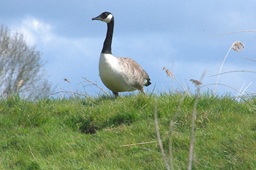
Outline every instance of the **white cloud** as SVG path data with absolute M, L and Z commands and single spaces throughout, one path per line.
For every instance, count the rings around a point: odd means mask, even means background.
M 24 36 L 26 42 L 30 45 L 34 45 L 38 43 L 39 42 L 48 42 L 52 40 L 54 35 L 52 33 L 52 27 L 51 25 L 33 17 L 27 17 L 21 21 L 22 22 L 17 25 L 16 23 L 13 27 L 12 25 L 12 30 L 15 31 L 21 32 Z

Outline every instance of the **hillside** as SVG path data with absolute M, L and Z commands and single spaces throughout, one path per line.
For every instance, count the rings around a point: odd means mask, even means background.
M 188 160 L 188 154 L 190 139 L 191 119 L 195 97 L 184 97 L 178 94 L 163 94 L 158 96 L 145 96 L 141 95 L 123 96 L 116 99 L 104 97 L 77 99 L 47 99 L 34 102 L 25 101 L 15 97 L 0 101 L 0 169 L 93 169 L 97 170 L 104 169 L 143 169 L 147 170 L 166 169 L 157 142 L 154 121 L 154 109 L 156 105 L 159 121 L 160 131 L 165 151 L 168 157 L 169 125 L 171 119 L 175 122 L 172 138 L 173 169 L 186 169 Z M 251 99 L 241 102 L 234 101 L 231 97 L 214 97 L 207 95 L 202 95 L 199 100 L 197 107 L 196 128 L 195 135 L 196 139 L 193 165 L 193 169 L 256 169 L 256 119 L 255 108 L 256 100 Z

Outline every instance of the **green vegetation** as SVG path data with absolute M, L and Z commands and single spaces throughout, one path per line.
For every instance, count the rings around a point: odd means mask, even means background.
M 173 169 L 186 169 L 188 161 L 188 154 L 190 139 L 191 119 L 195 97 L 187 97 L 177 94 L 163 94 L 158 96 L 148 96 L 140 95 L 120 97 L 116 99 L 103 97 L 80 99 L 47 99 L 34 102 L 26 101 L 14 96 L 0 102 L 0 169 L 93 169 L 97 170 L 106 169 L 143 169 L 147 170 L 166 169 L 164 164 L 157 141 L 154 123 L 154 106 L 156 101 L 160 130 L 165 152 L 168 153 L 168 138 L 169 124 L 171 119 L 176 122 L 174 128 L 172 137 L 173 155 Z M 214 97 L 207 95 L 201 95 L 197 107 L 196 129 L 195 134 L 196 139 L 193 165 L 193 169 L 256 169 L 256 116 L 255 111 L 256 99 L 251 99 L 241 102 L 234 101 L 231 97 Z

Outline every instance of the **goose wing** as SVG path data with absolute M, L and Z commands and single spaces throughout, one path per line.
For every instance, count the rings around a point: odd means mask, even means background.
M 133 60 L 129 58 L 118 58 L 119 60 L 119 64 L 121 68 L 121 69 L 124 73 L 124 74 L 128 80 L 135 88 L 140 89 L 144 87 L 142 86 L 147 86 L 151 84 L 150 79 L 148 74 L 138 63 Z

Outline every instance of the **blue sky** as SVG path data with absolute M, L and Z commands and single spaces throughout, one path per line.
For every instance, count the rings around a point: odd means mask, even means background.
M 137 1 L 131 0 L 126 2 L 110 0 L 89 1 L 81 0 L 70 1 L 56 0 L 21 0 L 2 0 L 0 8 L 1 13 L 0 18 L 1 24 L 9 27 L 13 32 L 18 31 L 23 33 L 28 44 L 37 48 L 41 53 L 42 60 L 46 62 L 44 66 L 47 77 L 52 85 L 56 87 L 55 91 L 77 91 L 94 95 L 102 93 L 99 89 L 86 83 L 82 77 L 86 77 L 108 91 L 101 82 L 98 73 L 98 60 L 106 32 L 106 23 L 92 21 L 91 18 L 97 16 L 102 12 L 109 11 L 115 15 L 115 26 L 112 51 L 114 55 L 133 58 L 149 73 L 153 85 L 146 88 L 146 92 L 166 92 L 181 88 L 179 84 L 168 77 L 162 69 L 164 66 L 171 70 L 178 81 L 187 89 L 194 89 L 189 79 L 200 79 L 201 75 L 206 71 L 202 84 L 214 84 L 217 77 L 210 76 L 218 73 L 221 62 L 234 41 L 240 41 L 246 46 L 242 52 L 230 51 L 222 72 L 242 70 L 255 71 L 255 62 L 245 59 L 245 57 L 256 60 L 256 32 L 247 32 L 218 36 L 226 33 L 244 30 L 256 30 L 256 1 L 252 0 L 238 1 L 197 1 L 193 0 L 189 1 L 160 1 L 143 0 Z M 227 86 L 217 86 L 217 93 L 223 93 L 238 94 L 231 88 L 244 89 L 249 92 L 255 92 L 255 73 L 243 73 L 239 72 L 220 75 L 219 83 Z M 215 87 L 211 85 L 203 90 L 211 90 Z M 64 77 L 68 79 L 70 83 L 63 81 Z

